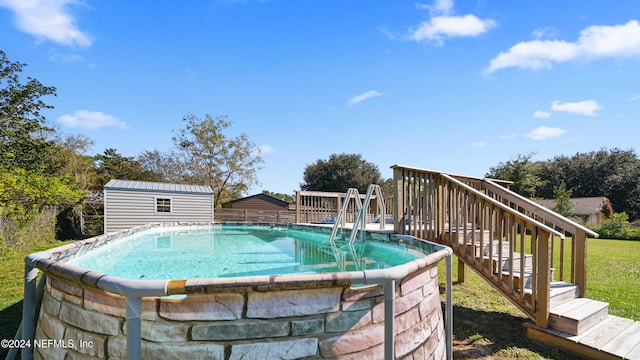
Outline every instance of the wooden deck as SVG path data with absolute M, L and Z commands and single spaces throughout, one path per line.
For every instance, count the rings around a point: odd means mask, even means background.
M 640 322 L 629 319 L 611 315 L 607 315 L 604 320 L 578 335 L 573 335 L 559 330 L 548 328 L 541 328 L 530 322 L 524 323 L 525 334 L 531 339 L 560 348 L 587 358 L 600 360 L 617 359 L 640 360 Z

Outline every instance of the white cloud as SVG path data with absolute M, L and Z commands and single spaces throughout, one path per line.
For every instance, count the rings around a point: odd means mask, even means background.
M 551 107 L 552 110 L 555 111 L 567 112 L 577 114 L 588 116 L 597 116 L 596 111 L 603 108 L 596 102 L 598 101 L 591 99 L 593 100 L 589 100 L 577 102 L 571 102 L 561 103 L 558 101 L 553 101 Z
M 486 142 L 482 141 L 472 142 L 471 146 L 475 148 L 485 148 L 487 144 Z
M 630 98 L 631 101 L 635 101 L 640 100 L 640 94 L 636 94 Z
M 386 37 L 391 40 L 395 40 L 396 36 L 394 33 L 387 29 L 383 27 L 380 27 L 376 30 L 378 30 L 378 32 Z
M 276 149 L 271 146 L 266 144 L 259 147 L 260 153 L 261 154 L 266 154 L 274 152 L 275 150 Z
M 559 128 L 541 126 L 524 135 L 524 137 L 529 138 L 533 140 L 545 140 L 549 138 L 552 138 L 560 136 L 567 132 L 566 130 Z
M 433 5 L 423 4 L 416 4 L 417 9 L 428 9 L 432 15 L 442 15 L 442 14 L 446 15 L 450 14 L 453 10 L 454 5 L 453 0 L 435 0 Z
M 77 28 L 74 18 L 67 11 L 66 7 L 68 4 L 77 5 L 82 3 L 77 0 L 0 0 L 0 7 L 4 7 L 10 10 L 14 13 L 17 27 L 22 31 L 31 35 L 40 41 L 47 40 L 67 46 L 89 47 L 92 43 L 90 37 Z
M 83 129 L 93 130 L 106 127 L 117 127 L 123 129 L 128 127 L 127 124 L 121 121 L 115 117 L 110 115 L 107 115 L 101 112 L 95 112 L 84 110 L 79 110 L 70 115 L 68 114 L 59 117 L 58 121 L 66 126 L 73 128 L 77 127 Z
M 76 63 L 85 62 L 86 60 L 82 56 L 73 54 L 64 54 L 55 52 L 57 53 L 50 54 L 49 59 L 57 63 L 62 63 L 60 64 L 69 63 Z
M 371 90 L 359 95 L 353 97 L 348 100 L 347 105 L 347 106 L 351 106 L 357 104 L 370 98 L 384 95 L 384 94 L 376 90 Z
M 551 69 L 553 64 L 579 60 L 586 60 L 594 58 L 619 57 L 640 57 L 640 25 L 637 20 L 632 20 L 623 25 L 607 26 L 590 26 L 581 31 L 578 40 L 574 43 L 561 40 L 536 40 L 520 42 L 491 60 L 486 72 L 491 73 L 501 69 L 512 67 L 535 69 Z
M 545 39 L 556 38 L 557 34 L 557 30 L 555 28 L 551 27 L 542 27 L 534 30 L 531 35 L 535 38 L 538 39 Z
M 506 135 L 501 135 L 500 134 L 499 139 L 503 140 L 507 140 L 514 139 L 519 135 L 515 134 L 508 134 Z
M 446 37 L 473 37 L 484 33 L 496 25 L 496 21 L 489 19 L 481 19 L 473 15 L 469 14 L 462 16 L 457 16 L 451 15 L 453 11 L 453 0 L 436 0 L 433 5 L 417 5 L 421 9 L 428 9 L 432 17 L 427 21 L 422 22 L 417 28 L 411 31 L 410 38 L 416 41 L 428 40 L 437 45 L 442 45 Z
M 548 118 L 552 116 L 552 113 L 548 112 L 541 111 L 537 111 L 534 113 L 534 117 L 542 119 Z

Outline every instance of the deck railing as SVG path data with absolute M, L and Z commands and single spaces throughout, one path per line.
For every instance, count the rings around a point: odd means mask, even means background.
M 301 223 L 317 223 L 328 222 L 336 220 L 339 210 L 342 208 L 346 193 L 314 191 L 297 191 L 296 196 L 296 222 Z M 366 222 L 372 222 L 380 213 L 376 196 L 373 196 L 366 212 Z M 353 200 L 347 204 L 345 211 L 345 218 L 346 222 L 354 222 L 358 211 L 357 204 Z M 391 194 L 385 194 L 385 203 L 386 216 L 389 220 L 393 218 Z M 359 194 L 361 200 L 365 200 L 365 194 Z
M 552 237 L 551 252 L 552 250 L 551 265 L 556 271 L 557 281 L 566 281 L 578 285 L 580 297 L 586 297 L 586 242 L 587 236 L 598 237 L 597 233 L 577 223 L 550 210 L 539 204 L 497 184 L 494 180 L 484 179 L 481 190 L 497 200 L 561 232 L 565 237 Z M 565 271 L 569 269 L 569 277 L 565 276 Z M 557 256 L 553 256 L 557 250 Z
M 571 282 L 579 286 L 581 297 L 585 294 L 586 276 L 586 234 L 595 235 L 587 229 L 510 191 L 495 181 L 452 175 L 428 170 L 396 165 L 394 169 L 394 228 L 396 233 L 407 234 L 442 243 L 451 247 L 462 263 L 468 265 L 499 290 L 541 327 L 547 327 L 550 307 L 550 285 L 556 275 L 559 281 L 564 281 L 566 271 L 570 272 Z M 570 251 L 565 244 L 569 237 Z M 572 265 L 565 269 L 565 264 Z

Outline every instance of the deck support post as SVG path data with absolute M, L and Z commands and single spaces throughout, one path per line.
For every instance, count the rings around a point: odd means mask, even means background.
M 533 286 L 537 286 L 537 294 L 538 300 L 536 308 L 536 317 L 535 321 L 536 325 L 542 328 L 548 328 L 550 309 L 550 282 L 551 238 L 551 233 L 541 229 L 538 232 L 538 251 L 537 262 L 538 260 L 537 282 Z
M 458 283 L 465 283 L 468 278 L 468 268 L 464 262 L 458 257 Z
M 300 191 L 296 191 L 296 198 L 295 223 L 300 223 L 302 222 L 301 217 L 301 210 L 302 206 L 301 201 L 301 196 Z
M 394 214 L 394 233 L 399 234 L 405 234 L 406 232 L 405 226 L 404 205 L 404 182 L 403 169 L 399 168 L 394 168 L 393 172 L 394 174 L 393 198 Z
M 574 235 L 575 252 L 574 261 L 575 266 L 574 268 L 575 270 L 573 282 L 578 285 L 579 291 L 579 297 L 583 298 L 586 297 L 586 265 L 587 253 L 586 232 L 579 229 Z

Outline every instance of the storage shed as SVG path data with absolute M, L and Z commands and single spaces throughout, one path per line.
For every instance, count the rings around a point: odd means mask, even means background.
M 172 222 L 176 221 L 191 222 L 212 222 L 214 217 L 213 191 L 209 186 L 163 183 L 112 179 L 104 186 L 104 233 L 111 232 L 156 222 Z

